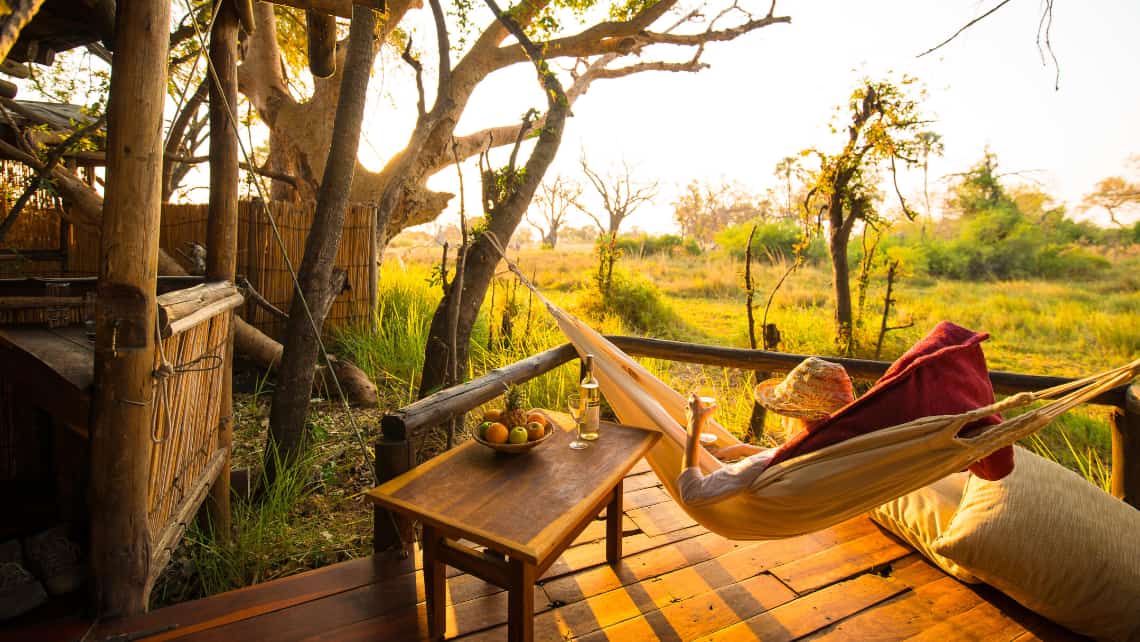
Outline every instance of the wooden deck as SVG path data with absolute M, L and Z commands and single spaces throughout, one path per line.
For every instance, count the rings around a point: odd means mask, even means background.
M 604 520 L 596 520 L 547 572 L 534 596 L 536 640 L 791 640 L 795 639 L 1052 640 L 1081 639 L 1024 609 L 988 586 L 968 586 L 946 575 L 863 517 L 827 530 L 792 539 L 761 542 L 731 542 L 694 524 L 663 491 L 656 477 L 642 461 L 625 480 L 625 557 L 617 570 L 604 564 Z M 130 640 L 206 640 L 250 642 L 263 640 L 394 641 L 426 639 L 424 596 L 417 555 L 405 560 L 369 558 L 342 563 L 272 582 L 162 609 L 133 619 L 96 625 L 85 639 L 98 642 L 116 634 L 148 634 Z M 506 640 L 507 595 L 497 588 L 449 568 L 447 637 L 465 640 Z M 74 620 L 46 628 L 18 631 L 13 639 L 79 640 L 91 623 Z

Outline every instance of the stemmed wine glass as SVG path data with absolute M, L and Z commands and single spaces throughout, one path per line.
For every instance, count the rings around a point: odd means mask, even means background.
M 590 444 L 582 439 L 582 428 L 585 408 L 584 403 L 579 394 L 575 393 L 567 396 L 567 405 L 570 416 L 575 422 L 577 431 L 576 438 L 569 444 L 569 448 L 577 450 L 588 448 Z

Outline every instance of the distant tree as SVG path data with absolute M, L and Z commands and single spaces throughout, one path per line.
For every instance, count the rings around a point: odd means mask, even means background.
M 621 168 L 603 175 L 589 166 L 585 155 L 580 160 L 580 166 L 590 185 L 600 200 L 600 208 L 583 206 L 581 199 L 575 201 L 575 206 L 592 220 L 601 234 L 616 238 L 622 224 L 628 218 L 642 205 L 653 200 L 657 196 L 659 187 L 656 181 L 642 183 L 634 179 L 632 168 L 624 159 Z
M 785 205 L 783 215 L 786 218 L 790 219 L 795 217 L 795 209 L 793 205 L 793 199 L 794 191 L 792 183 L 793 178 L 802 173 L 803 169 L 801 163 L 801 159 L 797 157 L 785 157 L 775 166 L 775 174 L 783 183 L 785 194 Z
M 1105 210 L 1113 223 L 1123 228 L 1140 221 L 1140 217 L 1132 222 L 1126 222 L 1122 218 L 1123 214 L 1140 213 L 1140 182 L 1128 180 L 1120 176 L 1110 176 L 1098 182 L 1093 192 L 1086 195 L 1081 203 L 1084 210 L 1100 208 Z M 1133 157 L 1132 164 L 1136 167 L 1140 167 L 1140 157 Z
M 897 164 L 914 165 L 921 147 L 920 133 L 930 120 L 921 117 L 917 100 L 908 94 L 908 86 L 914 81 L 904 78 L 900 86 L 888 81 L 865 80 L 852 94 L 849 103 L 850 121 L 846 124 L 847 140 L 839 153 L 829 154 L 813 148 L 802 152 L 803 156 L 816 156 L 819 161 L 819 169 L 810 179 L 804 215 L 828 226 L 828 243 L 833 269 L 836 333 L 837 342 L 844 353 L 853 353 L 852 311 L 848 259 L 849 240 L 857 220 L 873 225 L 880 219 L 875 204 L 878 171 L 885 166 L 891 174 L 899 202 L 907 218 L 915 218 L 897 188 Z
M 716 234 L 727 227 L 751 220 L 767 221 L 771 214 L 771 206 L 766 200 L 747 194 L 737 185 L 726 182 L 717 184 L 692 180 L 673 204 L 675 218 L 681 228 L 683 240 L 695 240 L 702 249 L 706 249 L 713 244 Z
M 556 176 L 553 180 L 541 184 L 530 209 L 540 219 L 537 223 L 528 215 L 527 222 L 539 232 L 543 246 L 553 249 L 557 246 L 559 232 L 566 222 L 566 217 L 570 209 L 580 197 L 582 192 L 581 186 L 562 176 Z
M 926 221 L 932 220 L 932 213 L 928 186 L 929 168 L 929 160 L 931 156 L 941 156 L 944 150 L 941 135 L 931 131 L 925 131 L 918 134 L 920 159 L 923 173 L 923 183 L 924 213 L 926 218 L 922 225 L 922 233 L 925 238 L 926 226 Z

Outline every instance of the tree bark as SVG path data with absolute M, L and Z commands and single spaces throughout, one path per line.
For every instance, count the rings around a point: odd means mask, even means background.
M 19 37 L 21 30 L 34 18 L 45 0 L 16 0 L 8 4 L 10 10 L 8 14 L 0 19 L 0 61 L 7 59 L 8 53 Z
M 505 248 L 524 215 L 536 191 L 559 148 L 569 107 L 565 94 L 556 77 L 546 69 L 538 49 L 519 30 L 515 35 L 526 48 L 538 72 L 548 100 L 548 115 L 535 147 L 523 170 L 521 184 L 487 214 L 487 230 L 470 245 L 463 258 L 463 278 L 455 340 L 457 370 L 462 378 L 466 374 L 471 332 L 500 258 L 491 241 L 491 234 Z M 454 280 L 434 314 L 430 327 L 419 394 L 421 398 L 436 390 L 446 381 L 450 340 L 448 313 L 452 297 L 457 296 L 457 284 Z M 511 25 L 512 33 L 518 28 L 488 0 L 501 21 Z
M 162 115 L 166 89 L 166 60 L 169 37 L 170 0 L 136 0 L 119 5 L 108 111 L 106 206 L 102 216 L 102 228 L 91 440 L 91 556 L 98 612 L 101 617 L 128 616 L 146 611 L 151 553 L 147 514 L 153 404 L 152 384 L 156 310 L 155 295 L 161 204 Z
M 348 48 L 327 162 L 317 199 L 313 225 L 309 233 L 298 275 L 300 290 L 294 297 L 291 307 L 284 352 L 278 372 L 278 383 L 273 396 L 265 466 L 269 483 L 274 481 L 278 463 L 285 464 L 294 460 L 303 450 L 306 438 L 305 425 L 318 353 L 318 334 L 327 313 L 328 303 L 335 294 L 330 291 L 330 279 L 345 217 L 354 173 L 368 85 L 373 60 L 376 18 L 370 9 L 354 6 Z

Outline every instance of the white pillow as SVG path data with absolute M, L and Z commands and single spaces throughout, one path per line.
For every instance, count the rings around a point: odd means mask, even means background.
M 934 483 L 878 507 L 870 512 L 871 518 L 915 549 L 947 573 L 966 583 L 981 583 L 979 579 L 950 559 L 936 552 L 932 545 L 948 530 L 957 511 L 965 490 L 969 473 L 963 472 L 948 476 Z
M 1001 481 L 989 482 L 973 476 L 969 477 L 961 502 L 948 527 L 931 544 L 932 552 L 947 559 L 1036 612 L 1079 633 L 1109 640 L 1140 640 L 1140 511 L 1094 486 L 1062 466 L 1020 448 L 1015 452 L 1015 470 Z

